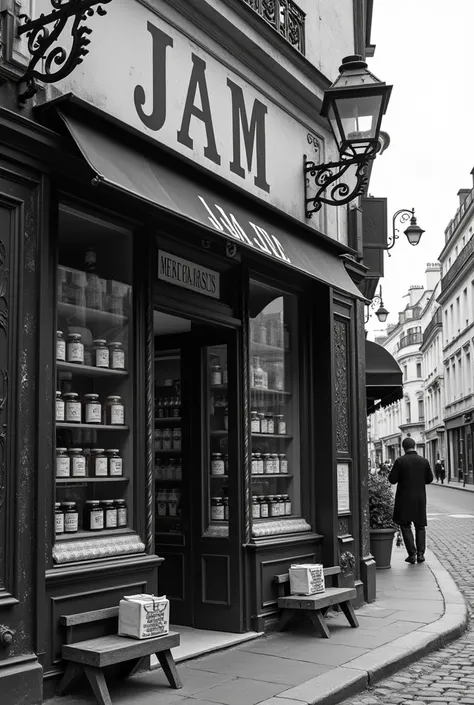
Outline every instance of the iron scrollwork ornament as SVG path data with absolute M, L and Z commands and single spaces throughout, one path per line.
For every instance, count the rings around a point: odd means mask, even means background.
M 341 571 L 344 573 L 348 571 L 353 569 L 355 565 L 355 557 L 351 552 L 347 551 L 342 553 L 340 557 L 340 563 Z
M 375 154 L 363 158 L 349 159 L 338 162 L 331 162 L 323 164 L 317 164 L 313 161 L 309 161 L 304 158 L 305 192 L 305 214 L 307 218 L 311 218 L 313 213 L 318 212 L 324 204 L 338 206 L 346 204 L 363 193 L 368 181 L 367 168 L 370 160 L 375 158 Z M 351 176 L 350 183 L 340 180 L 350 169 L 353 173 Z
M 96 11 L 99 16 L 104 16 L 107 12 L 102 6 L 113 0 L 50 0 L 53 10 L 48 14 L 42 13 L 37 19 L 31 20 L 26 14 L 20 14 L 19 19 L 23 22 L 18 29 L 18 36 L 26 34 L 28 42 L 28 50 L 32 58 L 23 77 L 27 87 L 19 97 L 19 102 L 24 103 L 35 95 L 38 89 L 36 81 L 40 80 L 46 83 L 54 83 L 68 76 L 90 51 L 86 48 L 90 43 L 88 36 L 92 33 L 92 29 L 82 24 L 92 17 Z M 68 49 L 56 44 L 71 18 L 73 18 L 71 30 L 72 44 Z

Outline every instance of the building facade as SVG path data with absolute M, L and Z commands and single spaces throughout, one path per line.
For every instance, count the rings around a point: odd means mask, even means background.
M 20 33 L 19 3 L 7 0 L 1 5 L 0 158 L 0 373 L 0 680 L 5 701 L 35 705 L 53 693 L 62 670 L 63 615 L 116 605 L 123 595 L 140 592 L 169 595 L 172 623 L 235 632 L 270 630 L 279 619 L 273 576 L 299 560 L 345 565 L 340 584 L 356 584 L 359 602 L 375 598 L 375 566 L 369 547 L 364 361 L 364 303 L 358 287 L 366 269 L 359 265 L 357 221 L 346 207 L 327 208 L 306 218 L 303 160 L 333 160 L 337 149 L 320 111 L 323 94 L 337 75 L 342 56 L 369 53 L 371 0 L 339 0 L 317 6 L 309 0 L 270 3 L 191 0 L 114 1 L 81 20 L 92 30 L 87 57 L 69 74 L 23 82 L 33 43 Z M 37 17 L 52 12 L 50 0 L 23 2 L 21 12 Z M 69 46 L 50 57 L 48 71 L 64 64 Z

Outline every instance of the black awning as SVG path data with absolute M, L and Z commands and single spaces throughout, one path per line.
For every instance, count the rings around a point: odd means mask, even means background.
M 308 229 L 309 236 L 314 237 L 314 242 L 288 231 L 287 226 L 270 220 L 263 209 L 259 210 L 257 205 L 246 208 L 238 194 L 234 198 L 212 191 L 208 185 L 192 179 L 181 169 L 180 173 L 155 159 L 86 124 L 82 121 L 59 112 L 70 133 L 99 182 L 104 183 L 207 229 L 269 258 L 306 274 L 324 283 L 360 299 L 365 299 L 350 277 L 339 255 L 318 242 L 318 233 Z
M 366 380 L 367 414 L 373 413 L 377 408 L 384 407 L 402 398 L 403 396 L 403 377 L 402 372 L 397 362 L 389 352 L 384 348 L 376 343 L 367 340 L 365 341 L 366 363 Z

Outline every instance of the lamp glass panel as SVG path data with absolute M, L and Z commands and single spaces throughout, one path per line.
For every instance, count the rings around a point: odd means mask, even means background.
M 343 139 L 349 142 L 353 140 L 375 139 L 377 130 L 380 122 L 380 114 L 382 107 L 382 95 L 378 95 L 346 98 L 335 98 L 336 110 L 338 112 L 343 132 Z
M 343 140 L 343 136 L 341 133 L 340 127 L 334 111 L 334 106 L 331 102 L 328 112 L 328 116 L 334 135 L 336 141 L 339 149 L 341 147 Z

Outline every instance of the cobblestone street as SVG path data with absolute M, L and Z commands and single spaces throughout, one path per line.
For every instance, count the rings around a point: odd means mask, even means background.
M 341 705 L 432 705 L 452 705 L 457 704 L 474 705 L 474 626 L 472 616 L 474 612 L 474 494 L 441 487 L 428 487 L 428 526 L 429 546 L 450 573 L 462 592 L 468 604 L 471 616 L 470 626 L 464 635 L 450 645 L 430 655 L 354 697 L 345 700 Z

